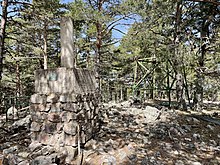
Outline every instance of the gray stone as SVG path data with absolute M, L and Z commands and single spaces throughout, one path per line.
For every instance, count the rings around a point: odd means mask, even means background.
M 62 108 L 66 111 L 71 111 L 72 112 L 77 111 L 75 109 L 76 107 L 74 103 L 68 103 L 64 104 Z
M 67 98 L 67 102 L 73 103 L 77 103 L 77 95 L 73 93 L 71 94 L 69 94 Z
M 25 160 L 21 162 L 17 165 L 29 165 L 29 164 L 28 160 Z
M 60 113 L 62 111 L 61 108 L 61 103 L 55 103 L 57 104 L 52 104 L 50 110 L 50 112 L 56 113 Z
M 57 127 L 57 123 L 49 122 L 45 122 L 42 129 L 44 129 L 42 130 L 46 132 L 44 133 L 50 133 L 48 134 L 56 133 Z
M 64 103 L 68 102 L 67 101 L 67 99 L 68 95 L 62 94 L 61 94 L 59 98 L 59 102 Z
M 57 95 L 53 93 L 49 95 L 48 94 L 46 101 L 49 103 L 57 103 L 59 99 L 58 95 Z
M 62 112 L 60 115 L 62 119 L 62 122 L 68 122 L 66 123 L 70 122 L 70 120 L 74 119 L 73 113 L 69 112 Z
M 133 100 L 129 99 L 131 100 L 129 100 L 122 102 L 121 101 L 121 106 L 124 108 L 130 108 L 133 102 Z
M 34 151 L 42 148 L 42 144 L 37 141 L 32 141 L 30 145 L 29 144 L 29 149 L 33 152 Z
M 175 164 L 176 165 L 185 165 L 185 163 L 181 160 L 177 160 Z
M 69 164 L 67 163 L 71 164 L 71 162 L 75 159 L 77 152 L 77 148 L 69 146 L 66 146 L 65 148 L 67 152 L 66 163 Z
M 18 146 L 14 146 L 7 149 L 4 149 L 3 151 L 3 155 L 8 155 L 8 154 L 16 152 L 18 150 Z
M 64 18 L 61 18 L 61 51 L 61 66 L 69 68 L 74 68 L 75 62 L 75 56 L 76 56 L 74 51 L 73 28 L 73 23 L 71 18 L 67 17 L 62 17 Z
M 59 114 L 57 113 L 48 113 L 48 121 L 57 123 L 61 122 L 61 118 Z
M 34 132 L 39 132 L 41 129 L 42 125 L 36 122 L 32 122 L 31 125 L 31 129 L 30 130 Z
M 15 165 L 19 163 L 19 161 L 18 157 L 14 154 L 11 153 L 7 155 L 8 164 L 11 165 Z M 6 164 L 5 163 L 5 165 L 6 165 Z
M 31 161 L 30 165 L 45 165 L 52 164 L 52 159 L 51 161 L 50 157 L 46 156 L 39 156 L 36 158 L 32 161 Z
M 30 109 L 34 112 L 49 112 L 51 108 L 51 105 L 49 104 L 32 104 Z
M 64 94 L 77 94 L 82 95 L 80 94 L 86 93 L 95 92 L 96 89 L 95 84 L 96 83 L 95 78 L 95 72 L 87 69 L 81 69 L 71 68 L 73 69 L 67 68 L 56 68 L 58 69 L 38 70 L 36 71 L 35 76 L 36 76 L 35 81 L 35 92 L 39 95 L 47 95 L 51 93 Z M 56 74 L 57 80 L 50 80 L 50 75 L 52 74 Z M 36 103 L 40 101 L 32 101 Z M 38 100 L 36 99 L 32 98 L 34 99 L 32 100 Z M 45 102 L 43 101 L 42 101 L 40 102 Z
M 44 95 L 39 94 L 36 94 L 32 95 L 30 99 L 31 103 L 38 104 L 42 104 L 46 103 L 46 96 Z
M 194 165 L 203 165 L 199 162 L 192 162 L 189 164 Z
M 76 147 L 78 143 L 78 139 L 77 136 L 73 136 L 71 135 L 65 134 L 65 138 L 64 142 L 66 146 L 72 146 Z
M 72 121 L 71 121 L 67 123 L 64 123 L 64 127 L 63 128 L 64 132 L 71 135 L 75 135 L 77 133 L 77 129 L 78 125 L 76 122 Z
M 18 110 L 14 107 L 10 107 L 7 111 L 7 118 L 10 119 L 17 120 L 18 118 Z
M 24 158 L 28 158 L 29 154 L 28 152 L 20 152 L 19 151 L 18 156 Z
M 45 145 L 50 145 L 51 139 L 51 137 L 54 137 L 52 135 L 47 133 L 43 133 L 41 132 L 39 136 L 39 142 Z
M 23 126 L 27 128 L 29 128 L 29 127 L 31 120 L 31 115 L 29 115 L 24 118 L 17 121 L 13 123 L 12 128 L 17 128 Z

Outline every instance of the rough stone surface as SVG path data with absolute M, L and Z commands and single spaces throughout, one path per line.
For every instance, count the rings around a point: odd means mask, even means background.
M 47 97 L 41 97 L 41 95 L 49 95 L 53 93 L 59 94 L 58 99 L 62 102 L 76 102 L 75 98 L 73 94 L 80 94 L 95 93 L 96 89 L 95 80 L 95 74 L 93 71 L 85 69 L 78 69 L 74 68 L 70 69 L 66 68 L 57 68 L 59 69 L 38 70 L 36 71 L 35 78 L 35 90 L 36 94 L 31 97 L 31 102 L 34 103 L 45 103 L 47 99 Z M 58 78 L 55 80 L 51 80 L 51 76 L 52 78 L 54 74 Z M 52 101 L 55 102 L 56 98 Z
M 7 111 L 7 117 L 8 119 L 17 120 L 18 118 L 18 110 L 14 107 L 10 107 Z

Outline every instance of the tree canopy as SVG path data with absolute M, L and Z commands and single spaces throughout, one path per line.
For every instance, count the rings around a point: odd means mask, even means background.
M 175 1 L 145 0 L 75 0 L 69 3 L 62 3 L 58 0 L 51 0 L 43 1 L 35 0 L 31 1 L 25 0 L 2 0 L 1 24 L 0 57 L 0 79 L 1 95 L 30 96 L 33 92 L 34 71 L 37 69 L 46 69 L 60 66 L 60 30 L 59 23 L 61 17 L 67 16 L 72 18 L 74 27 L 74 41 L 77 57 L 77 67 L 94 69 L 99 79 L 99 88 L 103 96 L 103 100 L 109 100 L 113 99 L 113 93 L 123 99 L 122 93 L 144 97 L 148 94 L 152 97 L 158 97 L 162 93 L 168 97 L 176 100 L 181 107 L 186 102 L 193 103 L 194 109 L 200 109 L 203 99 L 210 99 L 214 101 L 219 99 L 220 49 L 220 3 L 216 0 L 186 0 L 188 1 L 179 0 Z

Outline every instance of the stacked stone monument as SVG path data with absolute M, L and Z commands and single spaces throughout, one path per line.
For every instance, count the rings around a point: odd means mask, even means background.
M 61 152 L 65 151 L 74 158 L 74 157 L 82 146 L 95 135 L 99 128 L 98 121 L 99 120 L 98 115 L 99 111 L 98 104 L 98 97 L 96 93 L 96 85 L 95 75 L 93 71 L 86 69 L 78 69 L 74 67 L 75 57 L 73 43 L 73 29 L 72 20 L 69 18 L 62 18 L 61 23 L 61 63 L 62 67 L 57 69 L 37 70 L 35 74 L 35 93 L 31 98 L 31 113 L 32 117 L 31 132 L 31 139 L 33 143 L 37 142 L 45 146 L 48 146 L 54 148 L 56 152 Z

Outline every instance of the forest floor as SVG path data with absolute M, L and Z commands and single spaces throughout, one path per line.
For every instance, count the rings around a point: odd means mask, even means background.
M 134 164 L 146 165 L 150 164 L 161 165 L 173 164 L 178 165 L 215 165 L 220 164 L 220 111 L 219 106 L 210 110 L 204 110 L 201 112 L 170 110 L 164 107 L 158 106 L 153 103 L 148 106 L 150 104 L 138 104 L 130 106 L 128 103 L 114 104 L 106 104 L 104 108 L 106 111 L 104 118 L 104 124 L 99 135 L 93 143 L 93 147 L 97 152 L 99 156 L 98 159 L 101 159 L 100 155 L 103 155 L 101 162 L 106 162 L 114 164 L 114 160 L 118 164 Z M 100 164 L 93 162 L 97 162 L 97 158 L 93 155 L 87 159 L 89 163 L 87 164 Z
M 204 110 L 201 112 L 183 111 L 172 109 L 168 109 L 164 106 L 160 106 L 156 103 L 132 104 L 128 101 L 120 103 L 112 103 L 104 104 L 102 111 L 102 119 L 103 121 L 101 130 L 98 135 L 94 137 L 94 140 L 90 140 L 81 151 L 83 151 L 80 157 L 72 164 L 77 164 L 81 161 L 85 165 L 119 164 L 120 165 L 152 165 L 170 165 L 216 165 L 220 164 L 220 110 L 218 106 L 209 110 Z M 19 127 L 12 124 L 6 126 L 2 119 L 0 123 L 0 164 L 3 157 L 3 151 L 6 152 L 7 148 L 18 145 L 24 148 L 30 144 L 29 130 L 27 125 L 20 123 Z

